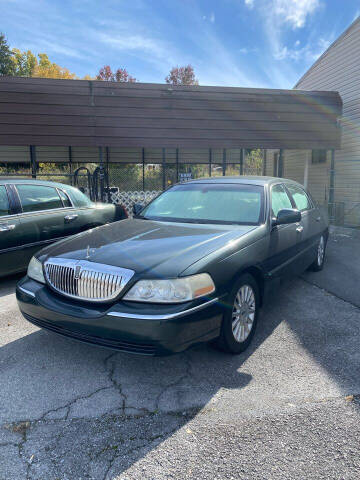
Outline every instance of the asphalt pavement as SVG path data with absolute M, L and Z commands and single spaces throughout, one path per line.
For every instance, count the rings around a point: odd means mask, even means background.
M 329 240 L 327 262 L 323 272 L 306 274 L 281 287 L 276 298 L 263 309 L 253 344 L 248 351 L 238 356 L 225 355 L 206 345 L 173 357 L 149 358 L 115 352 L 78 343 L 41 330 L 25 321 L 18 312 L 14 295 L 15 277 L 0 282 L 0 480 L 39 479 L 43 480 L 118 479 L 353 479 L 360 478 L 360 299 L 357 291 L 360 277 L 360 260 L 355 256 L 360 246 L 360 232 L 336 228 Z

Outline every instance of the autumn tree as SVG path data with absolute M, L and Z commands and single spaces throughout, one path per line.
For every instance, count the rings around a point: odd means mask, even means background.
M 12 55 L 12 53 L 9 46 L 7 42 L 7 40 L 4 34 L 0 32 L 0 75 L 13 75 L 13 64 L 11 59 Z
M 38 64 L 35 68 L 32 76 L 36 77 L 47 78 L 70 79 L 76 79 L 76 74 L 72 73 L 66 68 L 60 66 L 50 61 L 47 54 L 43 53 L 38 53 L 39 60 Z
M 127 71 L 125 68 L 119 68 L 115 71 L 117 72 L 112 72 L 111 68 L 108 64 L 100 69 L 98 74 L 96 78 L 98 80 L 104 81 L 119 82 L 126 82 L 133 83 L 137 81 L 136 78 L 132 77 Z
M 166 83 L 174 85 L 197 85 L 199 84 L 198 80 L 195 76 L 194 68 L 190 65 L 181 67 L 177 66 L 172 68 L 169 73 L 169 74 L 165 79 Z
M 22 52 L 18 49 L 14 48 L 12 51 L 12 55 L 11 59 L 13 67 L 12 74 L 13 75 L 17 76 L 30 77 L 34 75 L 34 71 L 38 64 L 37 58 L 30 50 Z

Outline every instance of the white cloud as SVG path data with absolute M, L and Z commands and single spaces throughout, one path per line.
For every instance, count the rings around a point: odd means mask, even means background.
M 287 23 L 294 29 L 301 28 L 305 25 L 307 17 L 316 11 L 320 4 L 319 0 L 273 0 L 272 5 L 273 13 L 275 17 L 277 17 L 280 22 Z
M 248 8 L 252 9 L 254 6 L 254 0 L 245 0 L 245 4 Z

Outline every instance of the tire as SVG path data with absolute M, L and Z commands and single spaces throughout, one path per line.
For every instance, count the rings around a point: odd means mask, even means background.
M 259 288 L 257 283 L 253 277 L 249 274 L 244 274 L 238 280 L 230 293 L 226 302 L 227 308 L 223 318 L 220 337 L 216 340 L 216 346 L 220 349 L 228 353 L 234 354 L 238 354 L 246 350 L 253 338 L 256 329 L 258 318 L 260 302 Z M 244 311 L 236 316 L 233 315 L 237 307 L 243 307 Z M 249 301 L 241 302 L 242 299 L 246 300 L 247 297 Z
M 313 263 L 310 265 L 309 270 L 316 272 L 321 271 L 323 268 L 325 260 L 326 248 L 326 238 L 324 234 L 321 235 L 321 236 L 318 244 L 316 257 Z

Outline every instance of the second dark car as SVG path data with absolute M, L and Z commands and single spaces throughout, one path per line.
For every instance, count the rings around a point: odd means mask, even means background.
M 87 196 L 75 188 L 64 184 L 52 182 L 17 178 L 18 179 L 0 179 L 0 277 L 25 270 L 33 254 L 48 244 L 63 238 L 91 228 L 124 218 L 126 214 L 122 208 L 111 204 L 97 203 L 92 202 Z
M 129 352 L 158 355 L 182 351 L 194 344 L 214 340 L 225 351 L 238 354 L 249 345 L 255 332 L 260 307 L 283 278 L 300 273 L 308 267 L 318 271 L 323 267 L 328 231 L 327 217 L 300 184 L 284 179 L 260 177 L 220 177 L 192 181 L 172 187 L 142 209 L 136 218 L 97 228 L 46 248 L 33 258 L 29 265 L 28 274 L 17 286 L 17 296 L 21 312 L 30 322 L 57 333 L 87 342 Z

